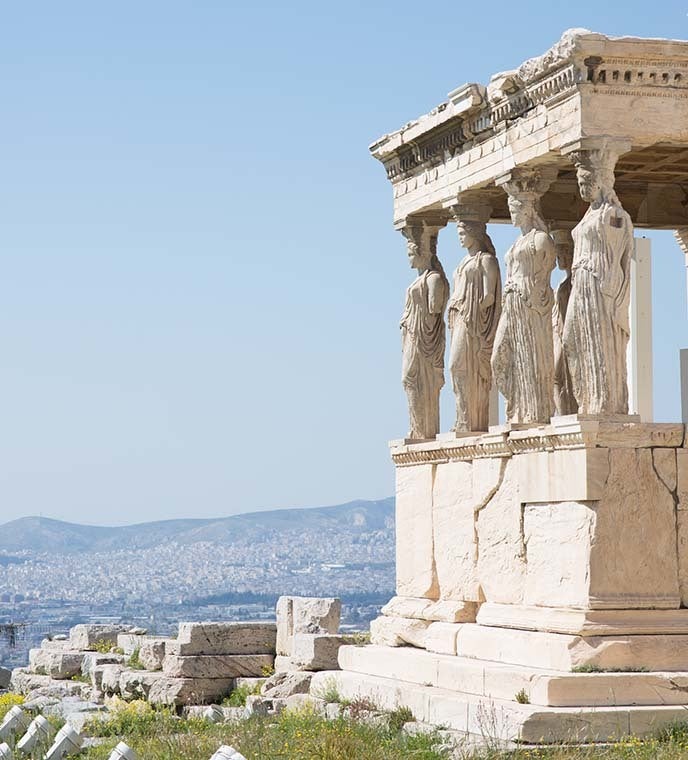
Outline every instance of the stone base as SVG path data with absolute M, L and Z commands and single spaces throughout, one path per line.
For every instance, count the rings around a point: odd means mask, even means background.
M 462 625 L 457 635 L 457 655 L 474 659 L 567 672 L 580 668 L 593 667 L 607 670 L 612 669 L 656 671 L 688 671 L 688 635 L 656 635 L 577 636 L 573 635 L 492 627 L 474 624 Z
M 506 741 L 512 740 L 525 742 L 608 741 L 630 735 L 648 736 L 672 721 L 684 720 L 688 701 L 688 673 L 657 672 L 609 673 L 568 673 L 431 653 L 410 647 L 396 648 L 375 646 L 361 647 L 346 646 L 340 649 L 339 660 L 342 671 L 324 672 L 314 675 L 310 693 L 315 696 L 334 686 L 344 699 L 367 698 L 382 708 L 392 710 L 402 706 L 409 707 L 417 720 Z

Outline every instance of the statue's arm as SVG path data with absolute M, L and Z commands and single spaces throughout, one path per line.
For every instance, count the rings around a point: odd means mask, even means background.
M 483 289 L 484 295 L 480 304 L 481 308 L 486 309 L 492 306 L 495 302 L 495 296 L 497 288 L 497 284 L 500 277 L 499 266 L 496 257 L 491 255 L 483 257 L 482 263 L 483 279 Z
M 428 278 L 428 304 L 429 312 L 433 314 L 442 314 L 447 304 L 448 296 L 448 285 L 444 277 L 439 274 L 435 273 Z

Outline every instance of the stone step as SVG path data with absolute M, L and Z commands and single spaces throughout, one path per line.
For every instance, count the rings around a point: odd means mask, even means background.
M 335 689 L 342 699 L 352 700 L 363 698 L 370 700 L 381 709 L 391 711 L 401 707 L 409 708 L 417 720 L 427 723 L 503 741 L 516 741 L 528 743 L 592 742 L 606 742 L 619 740 L 630 735 L 644 737 L 652 735 L 665 725 L 686 719 L 685 707 L 668 705 L 652 706 L 576 707 L 546 707 L 466 694 L 430 686 L 424 686 L 388 678 L 346 671 L 323 671 L 314 675 L 311 686 L 311 694 L 315 696 Z
M 366 647 L 346 646 L 339 649 L 339 665 L 345 671 L 395 679 L 405 683 L 438 688 L 481 697 L 510 701 L 515 699 L 517 693 L 522 691 L 532 705 L 556 707 L 578 707 L 688 705 L 688 672 L 566 673 L 433 653 L 413 647 L 387 647 L 371 645 Z

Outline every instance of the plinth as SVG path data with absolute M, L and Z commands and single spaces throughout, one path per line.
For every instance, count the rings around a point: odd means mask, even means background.
M 313 689 L 333 678 L 345 698 L 366 697 L 389 709 L 407 705 L 419 720 L 506 739 L 526 741 L 598 741 L 651 733 L 668 722 L 685 719 L 688 702 L 688 503 L 688 448 L 684 448 L 685 429 L 682 424 L 642 424 L 632 417 L 605 422 L 573 416 L 553 418 L 551 424 L 523 429 L 502 426 L 480 435 L 445 435 L 424 443 L 392 442 L 391 451 L 396 467 L 397 593 L 371 627 L 371 647 L 343 647 L 339 654 L 342 671 L 318 674 Z

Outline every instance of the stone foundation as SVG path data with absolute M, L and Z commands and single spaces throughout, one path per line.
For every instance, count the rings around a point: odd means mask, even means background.
M 651 732 L 666 722 L 684 718 L 688 697 L 688 609 L 681 608 L 688 588 L 688 451 L 683 424 L 643 424 L 631 417 L 605 422 L 571 415 L 537 427 L 498 426 L 483 434 L 448 434 L 423 443 L 393 442 L 392 456 L 397 468 L 397 593 L 371 626 L 372 648 L 342 647 L 338 660 L 343 672 L 315 676 L 312 690 L 332 675 L 344 697 L 364 696 L 387 707 L 409 706 L 417 719 L 481 734 L 479 722 L 491 713 L 499 738 L 533 741 L 598 740 Z

